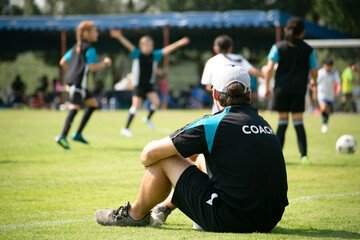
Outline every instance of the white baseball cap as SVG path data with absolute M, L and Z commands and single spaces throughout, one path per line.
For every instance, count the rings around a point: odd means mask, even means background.
M 244 87 L 244 93 L 245 93 L 249 92 L 250 88 L 250 77 L 247 71 L 243 68 L 239 66 L 228 64 L 230 65 L 225 65 L 221 67 L 215 72 L 214 77 L 212 80 L 213 88 L 217 91 L 223 93 L 227 93 L 227 86 L 234 82 L 238 82 L 242 84 Z

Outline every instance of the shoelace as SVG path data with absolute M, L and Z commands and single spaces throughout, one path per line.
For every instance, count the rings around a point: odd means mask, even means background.
M 125 206 L 120 206 L 118 209 L 114 210 L 113 209 L 112 217 L 118 220 L 119 219 L 123 217 L 127 217 L 128 215 L 128 211 L 130 207 L 130 203 L 128 201 Z

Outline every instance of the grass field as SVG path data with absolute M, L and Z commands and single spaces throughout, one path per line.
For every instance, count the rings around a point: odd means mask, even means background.
M 319 116 L 306 115 L 305 119 L 310 157 L 313 165 L 305 166 L 299 165 L 299 156 L 294 129 L 290 123 L 287 133 L 284 151 L 287 167 L 290 205 L 286 209 L 282 220 L 270 234 L 243 234 L 209 233 L 192 229 L 192 221 L 178 210 L 173 212 L 164 226 L 139 228 L 102 227 L 95 222 L 93 215 L 98 208 L 114 208 L 135 199 L 144 170 L 138 159 L 145 144 L 151 140 L 165 137 L 178 128 L 211 111 L 161 111 L 154 115 L 154 122 L 158 125 L 158 130 L 152 131 L 142 124 L 141 119 L 146 113 L 140 110 L 132 126 L 135 137 L 125 138 L 119 135 L 120 128 L 124 125 L 127 115 L 127 111 L 106 112 L 96 111 L 85 130 L 83 135 L 92 143 L 88 146 L 70 141 L 72 150 L 64 151 L 54 141 L 54 137 L 60 133 L 66 116 L 66 112 L 42 110 L 0 110 L 0 239 L 196 239 L 360 239 L 360 150 L 351 155 L 338 154 L 335 150 L 335 142 L 342 134 L 352 134 L 360 144 L 360 115 L 335 114 L 330 119 L 329 132 L 325 135 L 320 133 L 321 120 Z M 277 125 L 276 114 L 262 114 L 275 130 Z M 75 131 L 79 123 L 82 113 L 76 117 L 71 131 Z

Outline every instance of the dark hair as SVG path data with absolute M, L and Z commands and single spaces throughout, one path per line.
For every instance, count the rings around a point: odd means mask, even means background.
M 324 64 L 329 65 L 327 66 L 332 66 L 333 64 L 333 60 L 329 58 L 328 58 L 324 60 L 323 63 Z
M 298 42 L 300 38 L 299 39 L 299 35 L 305 30 L 305 25 L 302 19 L 298 17 L 291 17 L 287 22 L 285 27 L 287 31 L 286 33 L 285 31 L 285 40 L 295 45 L 297 45 Z
M 219 49 L 220 53 L 226 53 L 229 49 L 232 45 L 233 47 L 233 42 L 231 38 L 227 35 L 219 35 L 214 41 L 214 46 L 217 46 Z
M 227 88 L 227 93 L 223 93 L 216 91 L 217 96 L 219 102 L 221 106 L 226 107 L 236 105 L 247 105 L 251 103 L 250 91 L 244 94 L 245 86 L 238 82 L 234 82 L 230 84 L 229 84 Z

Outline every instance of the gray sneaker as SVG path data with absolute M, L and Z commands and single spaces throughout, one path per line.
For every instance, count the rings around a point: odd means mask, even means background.
M 170 214 L 172 210 L 168 207 L 167 206 L 158 204 L 151 210 L 151 215 L 152 221 L 151 226 L 162 225 L 164 224 L 167 218 Z
M 139 220 L 136 220 L 132 218 L 129 214 L 129 210 L 131 206 L 129 202 L 127 202 L 124 207 L 123 205 L 117 209 L 111 209 L 107 210 L 103 209 L 97 210 L 95 213 L 95 218 L 97 222 L 101 225 L 108 226 L 146 226 L 150 225 L 150 213 L 146 215 L 143 219 Z

